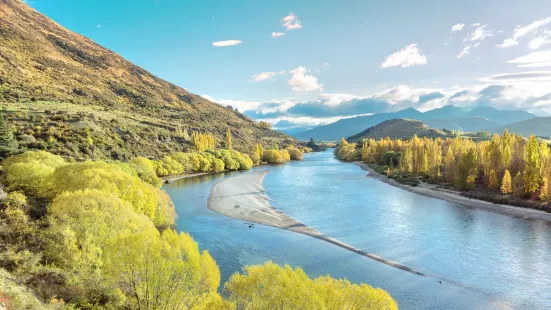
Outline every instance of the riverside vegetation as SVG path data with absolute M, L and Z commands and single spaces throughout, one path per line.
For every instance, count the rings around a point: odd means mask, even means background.
M 404 184 L 415 186 L 422 180 L 443 185 L 463 191 L 464 195 L 497 203 L 506 203 L 551 212 L 551 162 L 550 149 L 546 142 L 540 142 L 534 135 L 527 139 L 504 130 L 503 135 L 494 134 L 490 140 L 477 142 L 461 137 L 441 139 L 420 138 L 416 136 L 408 140 L 392 140 L 388 138 L 379 140 L 367 139 L 358 144 L 350 143 L 343 139 L 335 152 L 338 158 L 347 161 L 363 161 L 369 164 L 377 171 Z
M 174 230 L 174 208 L 168 195 L 160 189 L 162 182 L 159 175 L 197 171 L 243 170 L 261 162 L 277 163 L 302 158 L 302 151 L 295 147 L 264 149 L 259 143 L 251 156 L 232 150 L 231 133 L 228 129 L 225 144 L 229 149 L 215 149 L 214 138 L 208 134 L 192 134 L 194 151 L 172 153 L 158 160 L 136 157 L 129 161 L 93 161 L 75 162 L 39 149 L 18 153 L 16 140 L 4 119 L 0 117 L 0 153 L 4 156 L 14 154 L 3 161 L 1 179 L 4 189 L 0 193 L 0 304 L 9 309 L 296 309 L 333 309 L 337 307 L 351 309 L 398 309 L 395 301 L 383 290 L 327 277 L 311 279 L 299 268 L 281 267 L 269 262 L 261 266 L 247 266 L 242 273 L 233 275 L 223 287 L 224 297 L 220 294 L 220 274 L 217 264 L 207 251 L 201 251 L 190 235 Z

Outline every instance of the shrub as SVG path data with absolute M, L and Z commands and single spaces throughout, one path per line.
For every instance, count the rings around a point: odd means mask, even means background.
M 268 163 L 275 164 L 283 163 L 283 158 L 281 154 L 278 150 L 274 150 L 268 149 L 270 150 L 265 150 L 263 156 L 262 160 Z
M 293 147 L 289 148 L 286 150 L 288 151 L 290 155 L 290 159 L 293 160 L 302 160 L 304 156 L 302 152 L 298 149 Z

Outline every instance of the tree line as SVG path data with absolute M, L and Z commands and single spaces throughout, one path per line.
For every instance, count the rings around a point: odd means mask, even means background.
M 349 161 L 359 160 L 378 165 L 385 165 L 389 174 L 394 172 L 424 177 L 433 182 L 448 183 L 461 190 L 471 190 L 478 184 L 490 190 L 498 190 L 503 194 L 512 195 L 519 198 L 529 198 L 536 200 L 550 201 L 551 159 L 549 145 L 545 141 L 540 142 L 534 135 L 527 139 L 504 130 L 502 135 L 494 134 L 489 140 L 476 143 L 472 140 L 460 137 L 441 139 L 420 138 L 416 136 L 408 140 L 392 140 L 388 138 L 379 140 L 368 139 L 359 144 L 349 143 L 342 138 L 339 148 L 335 151 L 338 158 Z

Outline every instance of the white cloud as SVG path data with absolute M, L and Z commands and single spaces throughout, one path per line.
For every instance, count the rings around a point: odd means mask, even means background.
M 231 107 L 236 108 L 241 112 L 249 110 L 253 110 L 257 109 L 260 105 L 260 103 L 258 102 L 253 101 L 235 100 L 218 100 L 210 96 L 205 94 L 200 96 L 210 101 L 218 104 L 224 106 L 233 106 Z
M 327 68 L 326 69 L 330 67 L 330 64 L 326 62 L 324 64 L 323 62 L 323 66 L 322 64 L 323 68 Z
M 290 14 L 288 15 L 281 20 L 281 25 L 287 30 L 299 29 L 302 28 L 301 22 L 298 18 L 297 16 L 292 13 L 288 13 Z
M 459 59 L 460 59 L 466 56 L 471 53 L 470 52 L 471 47 L 470 45 L 466 45 L 462 50 L 456 57 Z
M 516 64 L 520 67 L 530 68 L 537 67 L 546 67 L 551 66 L 551 50 L 535 52 L 533 52 L 527 55 L 520 57 L 507 61 L 507 63 Z
M 494 35 L 493 31 L 486 29 L 488 25 L 482 25 L 479 23 L 474 23 L 469 26 L 476 28 L 466 36 L 462 41 L 466 43 L 463 47 L 461 51 L 456 57 L 459 59 L 463 58 L 471 53 L 472 49 L 473 49 L 479 46 L 483 40 Z
M 460 31 L 464 28 L 465 24 L 461 23 L 459 23 L 457 24 L 453 26 L 452 25 L 451 31 L 453 32 Z
M 474 27 L 478 27 L 475 30 L 470 33 L 469 34 L 464 40 L 464 42 L 471 41 L 471 42 L 484 40 L 485 38 L 492 37 L 493 35 L 493 31 L 485 29 L 489 25 L 481 25 L 477 23 L 478 24 L 473 24 Z M 478 25 L 479 26 L 474 26 L 474 25 Z
M 253 81 L 257 82 L 273 78 L 275 76 L 279 73 L 277 72 L 262 72 L 258 74 L 252 76 Z
M 535 37 L 530 40 L 528 44 L 528 48 L 531 49 L 538 49 L 543 45 L 551 43 L 551 31 L 546 31 L 546 34 L 541 36 Z
M 482 78 L 479 80 L 486 82 L 508 82 L 506 83 L 515 82 L 536 82 L 541 81 L 545 82 L 547 81 L 551 81 L 551 71 L 530 71 L 526 72 L 522 72 L 499 74 L 488 77 Z
M 410 44 L 403 49 L 392 54 L 387 57 L 385 61 L 381 64 L 381 68 L 386 68 L 396 66 L 401 66 L 404 68 L 414 65 L 424 65 L 428 62 L 426 56 L 422 55 L 421 52 L 417 46 L 417 44 Z
M 216 47 L 224 47 L 237 45 L 243 42 L 240 40 L 227 40 L 225 41 L 221 41 L 213 42 L 212 45 Z
M 271 37 L 273 38 L 280 37 L 285 35 L 285 33 L 281 32 L 272 32 Z
M 307 74 L 307 70 L 304 66 L 300 66 L 290 71 L 292 75 L 290 79 L 288 80 L 288 84 L 292 86 L 293 91 L 300 92 L 304 92 L 323 91 L 323 85 L 319 84 L 317 78 L 312 75 Z
M 505 48 L 515 46 L 519 44 L 519 39 L 531 33 L 535 33 L 539 28 L 550 23 L 551 21 L 551 16 L 543 19 L 537 20 L 526 26 L 518 26 L 514 29 L 513 34 L 511 37 L 504 40 L 503 43 L 496 45 L 500 48 Z

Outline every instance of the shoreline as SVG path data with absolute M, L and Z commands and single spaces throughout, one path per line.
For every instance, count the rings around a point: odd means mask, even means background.
M 551 213 L 549 213 L 533 209 L 501 204 L 497 204 L 490 202 L 471 198 L 460 195 L 460 192 L 452 190 L 438 188 L 437 186 L 431 185 L 423 182 L 416 187 L 402 184 L 377 172 L 366 164 L 362 162 L 352 162 L 370 173 L 367 176 L 395 187 L 417 194 L 454 203 L 468 207 L 482 209 L 491 212 L 506 215 L 525 220 L 537 220 L 551 222 Z
M 208 201 L 208 209 L 215 212 L 235 219 L 278 228 L 298 233 L 319 239 L 366 257 L 392 267 L 420 276 L 430 276 L 423 273 L 393 261 L 384 258 L 375 254 L 361 250 L 338 240 L 325 235 L 318 231 L 296 220 L 280 211 L 272 206 L 269 199 L 264 193 L 264 189 L 262 183 L 265 176 L 269 171 L 264 170 L 249 173 L 225 179 L 215 184 L 212 189 Z

